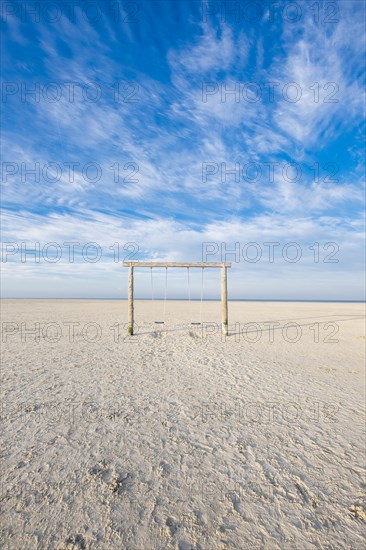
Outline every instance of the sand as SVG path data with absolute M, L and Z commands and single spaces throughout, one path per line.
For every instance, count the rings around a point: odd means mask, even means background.
M 366 523 L 363 441 L 364 411 L 365 305 L 346 303 L 296 303 L 234 302 L 229 304 L 230 335 L 224 339 L 219 334 L 220 302 L 203 302 L 201 319 L 210 325 L 203 330 L 190 321 L 200 322 L 200 302 L 167 302 L 164 325 L 153 324 L 164 317 L 164 302 L 136 301 L 137 335 L 126 336 L 127 305 L 125 301 L 2 301 L 2 440 L 2 544 L 5 549 L 182 549 L 362 549 Z

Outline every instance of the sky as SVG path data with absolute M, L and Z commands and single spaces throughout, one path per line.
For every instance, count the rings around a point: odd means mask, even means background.
M 6 298 L 127 298 L 127 269 L 120 264 L 125 260 L 188 261 L 232 261 L 228 283 L 229 299 L 309 300 L 365 300 L 364 80 L 365 56 L 365 3 L 361 0 L 302 2 L 269 1 L 207 2 L 176 0 L 39 2 L 1 1 L 2 37 L 1 78 L 2 96 L 2 296 Z M 168 298 L 185 298 L 189 295 L 186 269 L 168 270 Z M 205 269 L 203 299 L 220 298 L 220 271 Z M 151 269 L 136 269 L 135 298 L 151 298 Z M 164 296 L 165 269 L 153 270 L 154 299 Z M 201 298 L 201 269 L 190 270 L 191 297 Z

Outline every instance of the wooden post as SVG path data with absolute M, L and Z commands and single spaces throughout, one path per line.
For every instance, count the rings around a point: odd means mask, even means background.
M 222 265 L 221 270 L 221 295 L 222 317 L 222 335 L 228 335 L 228 315 L 227 292 L 227 267 Z
M 133 301 L 134 287 L 134 282 L 133 278 L 134 274 L 134 268 L 131 264 L 129 267 L 128 284 L 128 333 L 129 335 L 133 335 L 134 325 L 134 305 Z

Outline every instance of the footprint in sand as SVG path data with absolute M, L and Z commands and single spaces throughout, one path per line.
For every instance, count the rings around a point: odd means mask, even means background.
M 167 477 L 171 472 L 171 466 L 167 463 L 163 461 L 161 461 L 159 465 L 159 472 L 162 477 Z
M 354 518 L 361 519 L 361 520 L 366 523 L 366 513 L 364 509 L 361 506 L 357 505 L 353 505 L 352 507 L 351 505 L 350 511 Z
M 66 546 L 66 548 L 76 550 L 80 549 L 83 550 L 87 548 L 86 541 L 84 537 L 80 534 L 76 534 L 69 537 L 68 538 L 65 542 Z

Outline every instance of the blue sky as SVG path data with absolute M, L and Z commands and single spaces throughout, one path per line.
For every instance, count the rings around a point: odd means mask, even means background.
M 74 2 L 72 11 L 65 2 L 2 2 L 2 96 L 3 118 L 2 143 L 3 297 L 116 298 L 126 296 L 126 274 L 113 255 L 119 242 L 119 261 L 136 248 L 135 259 L 233 261 L 228 288 L 232 298 L 255 299 L 364 300 L 364 44 L 365 3 L 361 0 L 332 2 L 210 2 L 152 0 L 132 2 Z M 170 274 L 169 296 L 186 297 L 186 276 L 183 270 Z M 218 273 L 206 272 L 205 298 L 219 298 Z M 141 271 L 137 278 L 136 297 L 149 297 L 150 273 Z M 100 247 L 101 257 L 96 263 L 82 255 L 83 247 L 92 241 Z M 202 243 L 217 243 L 218 251 L 202 259 Z M 199 296 L 200 273 L 192 273 L 193 296 Z M 38 262 L 31 253 L 21 258 L 22 241 L 29 251 L 40 249 Z M 74 262 L 69 261 L 67 242 L 76 242 Z M 156 293 L 163 292 L 163 273 L 156 273 Z M 268 242 L 276 242 L 274 261 L 269 261 Z M 224 242 L 228 251 L 236 246 L 240 257 L 225 255 Z M 289 261 L 300 249 L 301 259 Z M 259 250 L 261 255 L 257 262 L 250 261 Z

